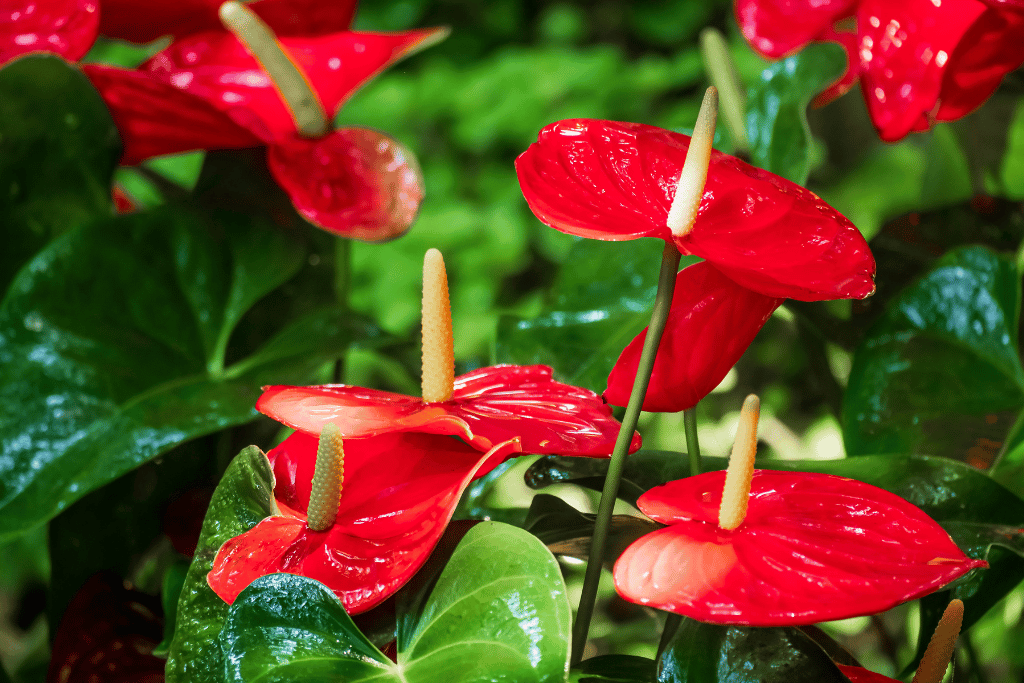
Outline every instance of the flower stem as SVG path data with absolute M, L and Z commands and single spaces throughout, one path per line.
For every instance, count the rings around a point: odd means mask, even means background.
M 695 476 L 701 473 L 701 459 L 697 428 L 696 413 L 696 405 L 694 407 L 683 411 L 684 428 L 690 467 L 691 476 Z
M 638 420 L 651 376 L 656 355 L 665 327 L 672 299 L 681 255 L 673 243 L 667 243 L 663 254 L 657 292 L 651 319 L 640 358 L 634 383 L 610 461 L 595 524 L 581 598 L 573 633 L 571 662 L 576 665 L 581 661 L 588 634 L 604 557 L 606 551 L 608 532 L 627 454 Z
M 741 155 L 749 152 L 749 143 L 746 132 L 746 94 L 735 68 L 726 40 L 718 30 L 713 28 L 705 28 L 700 35 L 701 52 L 709 78 L 720 94 L 722 114 L 733 140 L 736 153 Z

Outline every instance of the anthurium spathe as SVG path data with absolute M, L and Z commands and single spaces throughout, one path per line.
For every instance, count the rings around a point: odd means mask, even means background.
M 561 121 L 541 129 L 537 140 L 515 162 L 521 186 L 532 211 L 540 220 L 562 232 L 609 241 L 658 236 L 682 252 L 706 259 L 705 265 L 687 267 L 678 274 L 671 309 L 643 406 L 645 410 L 676 411 L 690 408 L 719 383 L 785 297 L 809 301 L 842 298 L 864 298 L 873 292 L 874 259 L 856 226 L 813 193 L 789 181 L 710 148 L 714 120 L 693 138 L 642 124 L 583 119 Z M 697 190 L 696 205 L 689 222 L 679 223 L 672 217 L 684 164 L 693 147 L 705 156 L 706 179 Z M 614 405 L 625 405 L 631 390 L 646 330 L 627 347 L 611 373 L 605 398 Z
M 779 58 L 814 40 L 832 40 L 841 43 L 848 52 L 849 70 L 842 80 L 843 87 L 831 88 L 828 97 L 839 94 L 859 77 L 871 117 L 882 140 L 901 140 L 908 132 L 926 130 L 933 122 L 956 120 L 978 107 L 992 94 L 1004 76 L 1024 63 L 1024 13 L 1019 2 L 967 0 L 910 0 L 896 3 L 882 0 L 798 0 L 736 0 L 736 16 L 742 32 L 754 48 L 769 58 Z
M 269 170 L 304 218 L 331 232 L 367 241 L 383 241 L 403 234 L 411 224 L 423 195 L 422 178 L 414 156 L 396 141 L 379 132 L 361 128 L 333 129 L 330 123 L 340 106 L 354 91 L 393 62 L 444 37 L 444 29 L 428 29 L 390 34 L 341 30 L 326 34 L 277 37 L 249 10 L 236 3 L 225 3 L 221 12 L 242 36 L 255 31 L 246 42 L 225 29 L 192 34 L 175 42 L 134 71 L 90 64 L 83 68 L 107 103 L 124 142 L 123 164 L 134 164 L 151 157 L 196 149 L 220 149 L 267 146 Z
M 654 520 L 669 526 L 640 538 L 619 557 L 614 570 L 616 589 L 627 599 L 711 623 L 762 626 L 801 625 L 879 612 L 933 591 L 986 562 L 967 558 L 940 526 L 917 507 L 889 492 L 855 480 L 826 474 L 753 470 L 758 405 L 756 397 L 747 397 L 728 472 L 710 472 L 651 489 L 638 500 L 638 507 Z
M 874 259 L 856 226 L 813 193 L 785 179 L 712 149 L 707 177 L 692 226 L 686 234 L 674 234 L 667 222 L 680 175 L 691 141 L 689 136 L 642 124 L 586 119 L 571 119 L 550 124 L 541 130 L 536 141 L 515 161 L 521 188 L 530 208 L 541 221 L 563 232 L 593 239 L 616 240 L 656 237 L 674 243 L 681 253 L 700 256 L 736 283 L 766 296 L 810 301 L 841 298 L 864 298 L 873 292 Z
M 33 52 L 49 52 L 74 61 L 85 55 L 96 39 L 100 17 L 98 0 L 15 0 L 5 3 L 0 12 L 0 65 L 20 55 Z
M 548 366 L 499 366 L 482 368 L 454 378 L 454 358 L 447 282 L 442 255 L 435 248 L 426 253 L 424 268 L 423 345 L 423 396 L 417 397 L 371 389 L 341 385 L 301 387 L 287 386 L 267 386 L 255 407 L 272 418 L 308 434 L 319 434 L 325 424 L 337 425 L 343 437 L 350 439 L 403 431 L 457 436 L 483 452 L 511 439 L 518 453 L 606 456 L 610 455 L 620 426 L 605 403 L 591 391 L 555 381 Z M 630 450 L 640 448 L 639 435 L 634 432 Z
M 370 438 L 342 441 L 332 426 L 321 437 L 318 457 L 318 438 L 298 431 L 268 453 L 276 481 L 273 494 L 280 514 L 271 515 L 249 531 L 225 543 L 218 552 L 207 580 L 213 591 L 230 604 L 256 577 L 279 572 L 299 574 L 322 582 L 338 595 L 349 613 L 363 612 L 389 597 L 409 579 L 424 562 L 444 532 L 465 487 L 481 469 L 495 465 L 507 456 L 513 444 L 500 444 L 485 454 L 456 440 L 427 434 L 396 433 Z M 317 486 L 331 477 L 319 474 L 327 459 L 341 456 L 334 481 Z

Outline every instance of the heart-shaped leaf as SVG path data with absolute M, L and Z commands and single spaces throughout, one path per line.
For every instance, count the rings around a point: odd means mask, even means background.
M 762 71 L 760 82 L 755 86 L 747 103 L 746 125 L 752 163 L 801 185 L 805 184 L 811 168 L 812 152 L 812 137 L 807 120 L 806 109 L 811 100 L 828 85 L 838 79 L 846 70 L 847 55 L 844 49 L 835 43 L 813 43 L 786 59 L 770 64 Z
M 0 250 L 0 293 L 4 290 L 19 268 L 53 237 L 75 227 L 112 213 L 110 182 L 121 150 L 118 133 L 102 100 L 82 73 L 57 57 L 46 55 L 28 55 L 8 64 L 0 72 L 0 185 L 4 190 L 0 206 L 0 218 L 4 226 L 4 248 Z
M 467 533 L 443 571 L 408 638 L 399 638 L 397 665 L 381 653 L 356 628 L 333 593 L 314 580 L 281 574 L 263 577 L 244 590 L 231 609 L 220 640 L 225 655 L 227 680 L 240 682 L 258 679 L 281 681 L 339 680 L 354 681 L 492 681 L 496 677 L 518 681 L 563 681 L 567 675 L 570 610 L 558 565 L 541 543 L 525 531 L 496 522 L 482 522 Z
M 796 628 L 754 628 L 708 624 L 685 618 L 658 660 L 657 681 L 663 683 L 849 683 L 846 678 L 828 656 L 812 639 Z
M 178 600 L 175 629 L 168 656 L 166 679 L 168 683 L 220 683 L 223 679 L 223 658 L 217 640 L 230 607 L 210 589 L 206 579 L 218 549 L 228 540 L 248 530 L 276 511 L 273 495 L 274 478 L 269 461 L 259 448 L 251 446 L 242 451 L 229 465 L 212 497 L 192 564 L 189 568 Z
M 1024 372 L 1018 354 L 1018 323 L 1021 300 L 1021 278 L 1013 263 L 982 247 L 967 247 L 948 252 L 922 280 L 905 289 L 890 305 L 857 350 L 844 399 L 844 438 L 847 452 L 852 455 L 884 453 L 926 453 L 967 460 L 981 467 L 991 464 L 1024 405 Z
M 340 317 L 330 324 L 319 311 L 299 320 L 252 356 L 226 366 L 229 342 L 241 318 L 254 302 L 291 277 L 300 267 L 304 251 L 268 225 L 231 215 L 217 216 L 216 224 L 183 210 L 165 209 L 108 219 L 70 232 L 51 244 L 21 271 L 0 306 L 0 398 L 8 408 L 0 418 L 0 435 L 7 455 L 0 463 L 0 537 L 42 523 L 86 493 L 188 439 L 251 420 L 261 385 L 270 379 L 301 382 L 308 379 L 308 370 L 338 356 L 361 330 Z

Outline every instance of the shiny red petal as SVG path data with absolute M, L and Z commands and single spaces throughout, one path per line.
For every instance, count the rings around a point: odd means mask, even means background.
M 705 261 L 685 268 L 677 275 L 672 304 L 642 410 L 654 412 L 676 412 L 691 408 L 716 387 L 742 355 L 766 321 L 784 300 L 764 296 L 735 284 Z M 625 406 L 629 399 L 647 331 L 646 327 L 624 350 L 610 373 L 604 397 L 612 405 Z
M 837 664 L 838 668 L 850 681 L 850 683 L 901 683 L 896 680 L 860 667 Z
M 934 118 L 939 121 L 951 121 L 962 117 L 980 106 L 996 89 L 1006 74 L 1018 68 L 1024 61 L 1024 13 L 1017 11 L 998 11 L 989 9 L 966 32 L 948 62 L 942 85 L 939 107 Z
M 146 43 L 165 35 L 179 37 L 199 32 L 224 30 L 216 12 L 224 0 L 163 0 L 141 3 L 137 0 L 104 0 L 100 21 L 100 32 L 107 36 L 139 43 Z M 356 0 L 256 0 L 247 6 L 267 22 L 278 36 L 309 36 L 345 30 L 350 26 L 356 7 Z
M 519 438 L 523 453 L 589 456 L 608 456 L 611 452 L 620 426 L 600 397 L 588 390 L 554 381 L 547 366 L 497 366 L 480 369 L 456 378 L 454 400 L 441 403 L 424 403 L 420 398 L 370 389 L 340 385 L 302 387 L 280 386 L 266 387 L 256 405 L 257 410 L 282 423 L 310 434 L 318 434 L 328 421 L 336 424 L 345 438 L 359 438 L 400 431 L 458 436 L 478 449 L 487 450 L 497 443 Z M 631 450 L 640 448 L 640 436 L 634 433 Z
M 988 566 L 986 562 L 967 558 L 938 524 L 916 507 L 896 495 L 861 482 L 832 475 L 755 470 L 746 520 L 735 531 L 723 531 L 716 524 L 726 472 L 712 472 L 656 487 L 642 496 L 637 505 L 651 518 L 671 526 L 646 535 L 628 548 L 615 565 L 616 588 L 628 600 L 675 612 L 706 622 L 758 626 L 799 625 L 876 613 L 927 594 L 975 568 Z
M 119 131 L 124 147 L 121 163 L 125 165 L 135 164 L 150 157 L 198 149 L 242 148 L 261 145 L 260 141 L 243 128 L 239 127 L 221 112 L 201 100 L 156 80 L 142 72 L 103 65 L 83 65 L 83 70 L 103 98 Z
M 857 0 L 736 0 L 735 11 L 737 22 L 744 36 L 754 49 L 766 57 L 777 59 L 795 51 L 809 42 L 819 39 L 837 20 L 853 15 Z
M 158 79 L 194 96 L 227 113 L 230 118 L 266 142 L 286 140 L 293 136 L 295 129 L 291 116 L 266 73 L 241 43 L 229 33 L 220 31 L 197 34 L 178 40 L 146 62 L 142 68 Z M 361 33 L 346 31 L 311 37 L 282 37 L 281 42 L 302 69 L 331 120 L 343 102 L 365 83 L 394 62 L 444 37 L 444 29 L 422 29 L 400 33 Z
M 946 0 L 936 5 L 930 0 L 907 0 L 898 4 L 883 0 L 861 0 L 857 15 L 859 38 L 858 52 L 864 94 L 871 117 L 882 139 L 892 141 L 901 139 L 909 132 L 927 128 L 939 102 L 944 74 L 949 65 L 950 58 L 969 29 L 986 11 L 985 5 L 975 0 Z
M 423 178 L 413 153 L 388 136 L 367 128 L 344 128 L 316 141 L 295 137 L 268 147 L 268 165 L 277 182 L 289 195 L 295 207 L 307 220 L 332 233 L 369 242 L 386 241 L 400 236 L 407 231 L 415 218 L 424 195 Z
M 31 0 L 16 0 L 5 4 L 0 10 L 0 65 L 20 55 L 33 52 L 45 52 L 54 53 L 70 61 L 76 61 L 88 52 L 97 36 L 99 21 L 98 0 L 49 0 L 42 2 Z
M 789 181 L 714 150 L 701 205 L 692 232 L 675 242 L 681 252 L 703 257 L 738 284 L 767 296 L 808 300 L 866 297 L 873 292 L 874 260 L 858 228 L 813 193 Z M 642 124 L 580 119 L 562 121 L 543 128 L 535 142 L 517 159 L 516 166 L 524 196 L 539 220 L 564 232 L 589 238 L 620 240 L 648 236 L 673 239 L 665 223 L 690 137 Z
M 298 431 L 269 453 L 276 479 L 275 494 L 283 514 L 267 518 L 251 530 L 225 543 L 219 550 L 207 580 L 212 589 L 230 604 L 247 585 L 261 576 L 277 572 L 298 574 L 320 581 L 333 590 L 352 614 L 368 610 L 390 596 L 410 579 L 440 539 L 466 486 L 480 470 L 504 459 L 509 447 L 485 455 L 453 439 L 419 434 L 395 434 L 345 441 L 344 482 L 337 522 L 325 532 L 308 530 L 305 515 L 315 463 L 317 439 Z

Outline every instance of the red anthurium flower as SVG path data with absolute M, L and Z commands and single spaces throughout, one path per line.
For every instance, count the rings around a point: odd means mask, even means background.
M 816 300 L 866 297 L 873 292 L 874 259 L 856 226 L 813 193 L 789 181 L 713 150 L 692 228 L 676 233 L 668 225 L 678 180 L 692 140 L 687 136 L 641 124 L 580 119 L 557 122 L 542 129 L 536 142 L 517 159 L 516 166 L 524 196 L 538 219 L 566 233 L 612 241 L 656 236 L 674 244 L 681 253 L 703 257 L 707 263 L 682 270 L 677 277 L 676 294 L 643 409 L 673 411 L 688 409 L 720 382 L 782 299 Z M 610 376 L 606 399 L 615 405 L 626 405 L 645 332 L 629 345 Z
M 317 466 L 317 438 L 298 431 L 269 453 L 276 480 L 274 494 L 280 514 L 269 517 L 249 531 L 225 543 L 218 552 L 208 579 L 209 586 L 230 604 L 244 588 L 260 576 L 277 572 L 300 574 L 324 583 L 340 597 L 349 613 L 364 612 L 390 596 L 413 576 L 441 537 L 465 488 L 480 470 L 502 461 L 513 445 L 506 442 L 483 454 L 457 440 L 427 434 L 395 433 L 344 442 L 343 479 L 335 519 L 321 531 L 311 529 L 311 499 L 316 499 L 314 476 Z
M 557 454 L 605 457 L 611 452 L 619 427 L 607 405 L 592 391 L 553 381 L 551 368 L 544 366 L 497 366 L 480 369 L 455 378 L 453 398 L 442 402 L 426 402 L 421 398 L 365 388 L 337 385 L 302 387 L 276 386 L 266 387 L 256 406 L 258 410 L 278 421 L 308 434 L 318 434 L 326 423 L 336 424 L 345 438 L 357 438 L 401 431 L 458 436 L 478 449 L 486 451 L 498 443 L 518 438 L 517 451 L 534 454 Z M 640 435 L 634 435 L 631 451 L 640 447 Z
M 712 623 L 766 626 L 799 625 L 876 613 L 931 592 L 987 562 L 967 558 L 939 525 L 918 508 L 894 494 L 859 481 L 825 474 L 755 470 L 757 398 L 748 396 L 728 472 L 710 472 L 654 488 L 639 498 L 638 507 L 654 520 L 669 526 L 640 538 L 621 555 L 614 568 L 616 589 L 626 599 Z
M 103 35 L 139 43 L 146 43 L 166 35 L 178 37 L 200 32 L 222 30 L 217 11 L 224 0 L 158 0 L 154 2 L 141 3 L 136 0 L 103 0 L 100 22 L 100 31 Z M 280 36 L 313 35 L 345 30 L 350 27 L 356 8 L 356 0 L 253 0 L 248 6 Z
M 873 292 L 874 261 L 857 227 L 813 193 L 785 179 L 713 150 L 704 190 L 692 229 L 684 236 L 673 235 L 666 223 L 680 173 L 691 141 L 688 136 L 646 125 L 587 119 L 571 119 L 552 124 L 541 130 L 537 140 L 515 161 L 520 183 L 531 209 L 544 223 L 570 234 L 604 240 L 623 240 L 655 236 L 675 243 L 681 253 L 700 256 L 738 284 L 767 296 L 811 301 L 840 298 L 864 298 Z
M 356 128 L 332 130 L 328 124 L 347 97 L 393 62 L 444 37 L 444 29 L 427 29 L 394 34 L 364 33 L 342 30 L 316 35 L 283 35 L 269 49 L 283 50 L 284 60 L 300 69 L 293 79 L 309 92 L 310 108 L 319 111 L 323 130 L 310 134 L 298 130 L 292 105 L 284 101 L 272 76 L 237 37 L 224 30 L 193 34 L 177 41 L 134 71 L 89 64 L 84 69 L 109 106 L 124 142 L 123 164 L 133 164 L 154 156 L 196 149 L 221 149 L 266 145 L 270 172 L 290 196 L 297 210 L 309 221 L 334 233 L 368 241 L 379 241 L 401 236 L 412 222 L 423 196 L 422 178 L 413 156 L 399 143 L 378 132 Z M 278 8 L 279 1 L 263 0 L 257 4 Z M 343 17 L 332 22 L 348 24 L 350 6 Z
M 503 442 L 511 442 L 516 452 L 607 457 L 612 451 L 620 427 L 607 405 L 592 391 L 553 381 L 551 368 L 544 366 L 500 366 L 478 369 L 455 379 L 450 307 L 443 258 L 435 248 L 428 251 L 424 261 L 423 312 L 423 398 L 370 389 L 340 385 L 304 387 L 267 386 L 255 407 L 270 417 L 308 434 L 319 434 L 327 423 L 336 426 L 345 439 L 361 438 L 393 432 L 414 432 L 457 436 L 480 451 L 486 451 Z M 641 443 L 639 435 L 634 433 L 630 450 L 638 449 Z
M 0 65 L 22 54 L 33 52 L 48 52 L 57 54 L 69 60 L 74 61 L 85 55 L 95 40 L 98 31 L 99 19 L 98 0 L 12 0 L 0 8 Z
M 850 84 L 859 76 L 874 124 L 883 140 L 899 140 L 911 131 L 926 130 L 932 122 L 956 120 L 978 107 L 996 88 L 1004 75 L 1024 63 L 1024 4 L 1016 0 L 942 0 L 908 0 L 893 3 L 882 0 L 736 0 L 736 15 L 742 31 L 753 47 L 769 58 L 779 58 L 814 40 L 835 40 L 847 49 L 850 67 L 842 82 Z M 832 87 L 826 97 L 838 95 L 843 87 Z

